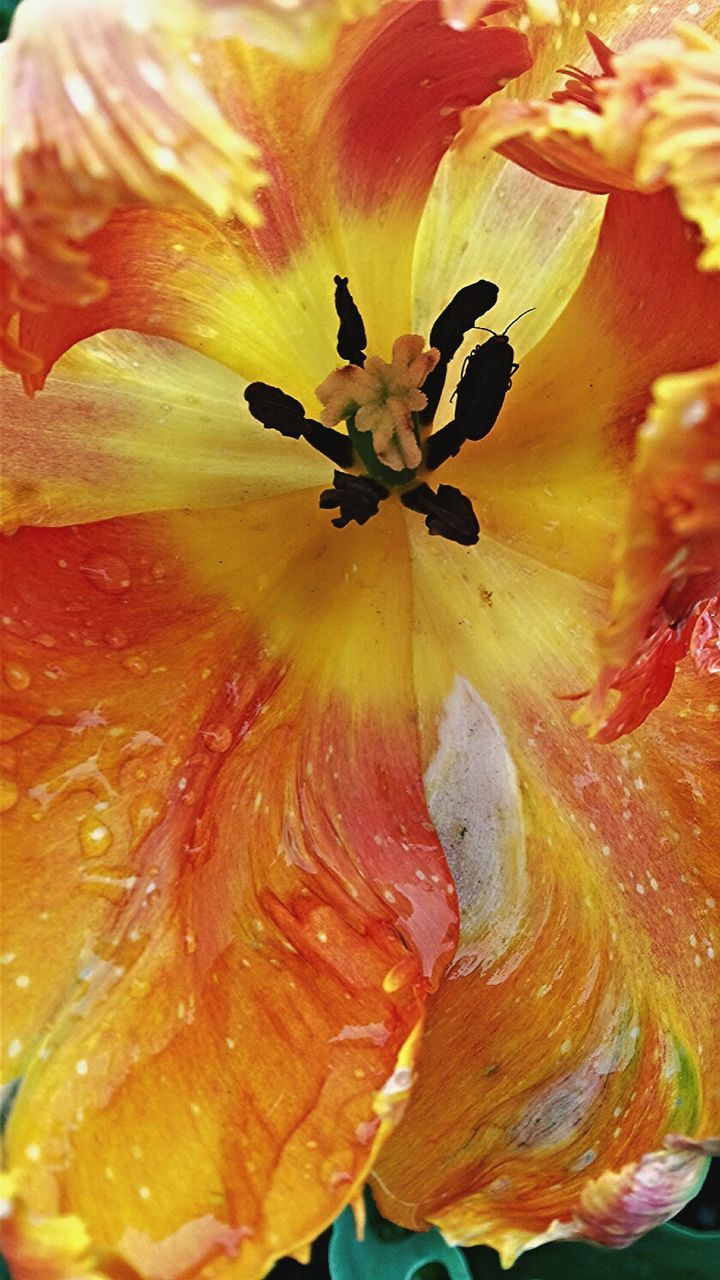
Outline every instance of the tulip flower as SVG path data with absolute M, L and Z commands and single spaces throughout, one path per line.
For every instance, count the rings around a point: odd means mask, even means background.
M 720 780 L 720 215 L 720 54 L 711 6 L 527 3 L 186 0 L 182 4 L 23 0 L 3 51 L 6 496 L 2 782 L 5 860 L 4 1036 L 11 1257 L 32 1257 L 53 1236 L 85 1272 L 171 1280 L 254 1280 L 284 1254 L 306 1257 L 312 1240 L 369 1184 L 383 1215 L 408 1228 L 439 1226 L 450 1243 L 494 1245 L 505 1264 L 543 1240 L 582 1237 L 620 1246 L 673 1214 L 697 1189 L 720 1129 L 717 998 Z

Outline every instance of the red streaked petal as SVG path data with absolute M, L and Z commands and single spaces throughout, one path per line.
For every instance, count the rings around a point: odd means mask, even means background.
M 237 1251 L 236 1275 L 253 1275 L 315 1236 L 355 1192 L 408 1095 L 425 1000 L 454 946 L 456 912 L 445 862 L 427 814 L 418 766 L 409 654 L 409 582 L 400 555 L 390 582 L 385 560 L 387 525 L 329 540 L 325 517 L 302 497 L 249 505 L 244 514 L 123 520 L 60 530 L 22 530 L 6 545 L 14 567 L 5 679 L 16 801 L 4 817 L 18 832 L 7 837 L 7 1065 L 25 1074 L 6 1137 L 23 1195 L 34 1212 L 54 1212 L 58 1204 L 82 1216 L 94 1241 L 168 1279 Z
M 712 671 L 717 662 L 717 602 L 720 591 L 720 365 L 688 373 L 667 376 L 655 382 L 653 402 L 638 435 L 622 529 L 615 551 L 616 571 L 610 622 L 599 637 L 603 667 L 588 704 L 579 713 L 580 722 L 589 725 L 600 741 L 608 741 L 635 728 L 666 695 L 672 683 L 676 664 L 691 648 L 699 668 Z M 615 706 L 612 691 L 620 695 Z
M 720 275 L 698 270 L 699 238 L 681 219 L 671 192 L 651 196 L 615 192 L 608 198 L 597 244 L 587 269 L 555 323 L 536 346 L 523 350 L 522 320 L 516 327 L 520 364 L 496 426 L 486 440 L 465 447 L 459 458 L 444 465 L 444 477 L 472 497 L 482 530 L 528 555 L 602 585 L 612 583 L 612 552 L 623 515 L 637 432 L 651 402 L 653 383 L 668 371 L 690 371 L 718 359 L 718 337 L 707 317 L 720 313 Z M 533 302 L 543 309 L 543 298 L 517 290 L 502 321 Z M 453 369 L 447 381 L 450 389 L 457 382 Z M 563 693 L 580 693 L 580 687 L 558 690 Z M 664 271 L 655 270 L 661 256 Z
M 383 1213 L 406 1227 L 435 1223 L 465 1244 L 490 1243 L 507 1260 L 558 1222 L 571 1221 L 589 1179 L 658 1150 L 669 1132 L 711 1137 L 718 1131 L 718 1029 L 714 1015 L 718 946 L 719 703 L 711 679 L 681 667 L 670 695 L 649 721 L 624 741 L 603 746 L 587 740 L 558 694 L 585 681 L 594 668 L 594 631 L 605 607 L 602 591 L 483 536 L 477 550 L 463 553 L 412 531 L 416 626 L 415 671 L 429 807 L 458 888 L 462 930 L 456 959 L 429 1005 L 418 1079 L 403 1121 L 383 1152 L 371 1179 Z
M 40 309 L 23 315 L 20 327 L 21 344 L 41 357 L 41 367 L 25 379 L 30 390 L 42 387 L 51 365 L 73 344 L 104 329 L 122 328 L 172 338 L 241 372 L 249 380 L 265 371 L 284 330 L 273 324 L 273 310 L 264 306 L 269 288 L 244 268 L 243 259 L 232 239 L 221 227 L 195 214 L 145 209 L 117 211 L 85 244 L 93 269 L 107 281 L 107 288 L 100 300 L 82 305 L 56 305 L 51 311 Z

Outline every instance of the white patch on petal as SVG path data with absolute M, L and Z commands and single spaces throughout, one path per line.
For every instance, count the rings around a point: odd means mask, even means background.
M 524 831 L 521 800 L 516 769 L 501 730 L 490 709 L 467 680 L 458 676 L 445 703 L 438 730 L 438 747 L 426 771 L 424 781 L 429 811 L 455 881 L 461 914 L 460 942 L 452 974 L 466 974 L 479 966 L 485 971 L 509 949 L 524 920 L 527 891 Z

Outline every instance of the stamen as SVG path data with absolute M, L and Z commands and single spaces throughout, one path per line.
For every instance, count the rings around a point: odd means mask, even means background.
M 245 389 L 245 397 L 251 414 L 267 429 L 273 429 L 290 438 L 304 438 L 317 451 L 340 467 L 349 468 L 354 464 L 354 453 L 352 443 L 349 437 L 333 430 L 312 419 L 307 418 L 302 403 L 276 387 L 260 382 L 253 382 Z
M 441 484 L 436 493 L 425 483 L 401 495 L 401 502 L 408 508 L 425 515 L 425 523 L 431 535 L 440 536 L 466 546 L 475 545 L 479 539 L 479 524 L 470 500 L 455 487 Z
M 284 436 L 297 439 L 302 435 L 305 416 L 304 408 L 301 403 L 278 388 L 262 382 L 255 382 L 248 385 L 244 394 L 251 414 L 266 428 L 277 430 Z
M 349 475 L 340 471 L 335 471 L 333 488 L 323 491 L 320 496 L 319 504 L 322 509 L 340 508 L 340 516 L 332 520 L 334 527 L 343 528 L 352 520 L 362 525 L 377 513 L 380 502 L 388 497 L 388 490 L 377 482 L 366 476 Z
M 361 314 L 348 288 L 348 278 L 336 275 L 334 279 L 335 287 L 335 308 L 340 322 L 336 349 L 341 358 L 352 364 L 363 367 L 365 361 L 366 333 Z

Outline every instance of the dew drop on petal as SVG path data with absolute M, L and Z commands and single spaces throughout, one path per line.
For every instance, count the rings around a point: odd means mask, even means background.
M 226 752 L 232 744 L 232 733 L 227 725 L 217 724 L 209 727 L 204 734 L 206 744 L 208 749 L 213 752 L 220 754 Z
M 161 791 L 148 791 L 134 799 L 130 807 L 130 819 L 134 834 L 140 838 L 144 838 L 157 824 L 161 818 L 165 809 L 165 798 Z
M 21 664 L 13 661 L 9 661 L 4 664 L 3 671 L 4 680 L 8 687 L 14 691 L 20 692 L 28 688 L 31 682 L 31 673 Z
M 125 592 L 130 587 L 131 582 L 129 566 L 122 558 L 115 555 L 99 553 L 89 557 L 79 566 L 80 570 L 97 589 L 107 594 L 116 595 Z
M 107 631 L 103 637 L 105 642 L 111 649 L 120 650 L 126 647 L 129 639 L 126 633 L 121 628 L 117 627 Z
M 89 813 L 81 822 L 79 828 L 79 835 L 81 847 L 86 856 L 94 857 L 101 856 L 106 852 L 113 840 L 112 834 L 107 826 L 93 813 Z
M 135 675 L 144 676 L 148 673 L 149 667 L 146 659 L 139 655 L 131 655 L 124 659 L 122 664 L 125 669 Z

